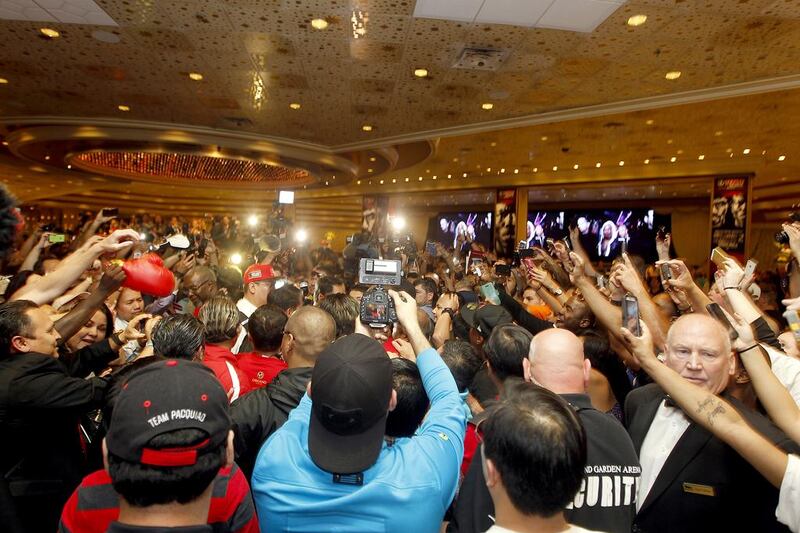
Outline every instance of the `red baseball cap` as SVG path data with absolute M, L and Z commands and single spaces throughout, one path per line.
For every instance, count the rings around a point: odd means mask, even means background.
M 248 283 L 276 279 L 272 266 L 267 264 L 253 264 L 245 270 L 243 277 L 243 281 L 246 286 Z

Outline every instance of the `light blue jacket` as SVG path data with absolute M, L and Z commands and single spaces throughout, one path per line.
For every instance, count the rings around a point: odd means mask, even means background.
M 434 349 L 427 349 L 418 356 L 417 363 L 431 406 L 424 422 L 413 437 L 399 439 L 392 445 L 384 444 L 376 463 L 363 473 L 363 486 L 333 484 L 332 475 L 318 468 L 309 455 L 307 440 L 312 400 L 306 395 L 284 425 L 269 438 L 259 452 L 252 478 L 252 489 L 262 532 L 403 532 L 407 533 L 438 532 L 445 512 L 454 497 L 462 458 L 466 422 L 456 384 L 449 370 Z

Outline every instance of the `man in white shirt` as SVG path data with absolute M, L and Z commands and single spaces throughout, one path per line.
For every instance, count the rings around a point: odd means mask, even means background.
M 240 313 L 242 329 L 231 351 L 235 354 L 241 352 L 251 351 L 253 346 L 242 348 L 242 346 L 245 341 L 247 334 L 245 327 L 249 318 L 258 307 L 266 304 L 269 294 L 272 289 L 273 283 L 275 276 L 272 266 L 265 264 L 254 264 L 246 269 L 243 276 L 244 292 L 244 296 L 237 302 L 236 306 Z
M 144 311 L 144 302 L 140 292 L 129 288 L 122 288 L 116 302 L 115 309 L 114 331 L 121 331 L 125 330 L 132 319 Z M 124 353 L 127 361 L 130 361 L 138 355 L 142 348 L 137 340 L 131 340 L 123 346 L 122 350 Z
M 520 382 L 506 385 L 505 397 L 492 414 L 481 426 L 484 437 L 481 458 L 487 486 L 494 503 L 496 522 L 486 533 L 529 533 L 546 531 L 575 533 L 589 531 L 567 523 L 563 511 L 581 487 L 587 458 L 585 432 L 577 416 L 568 403 L 554 393 L 533 384 Z

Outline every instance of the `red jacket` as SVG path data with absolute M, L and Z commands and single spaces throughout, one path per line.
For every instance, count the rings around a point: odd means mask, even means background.
M 281 371 L 287 368 L 287 363 L 278 357 L 262 355 L 256 352 L 238 353 L 238 365 L 240 369 L 248 378 L 248 383 L 251 390 L 263 387 L 270 383 Z
M 239 368 L 237 358 L 229 349 L 216 345 L 206 344 L 203 363 L 213 371 L 220 382 L 224 390 L 229 394 L 231 403 L 250 390 L 250 381 L 247 375 Z
M 80 485 L 72 494 L 63 509 L 58 531 L 62 533 L 104 533 L 112 522 L 119 518 L 119 497 L 112 485 L 112 481 L 106 470 L 99 470 L 84 478 Z M 232 533 L 259 533 L 259 527 L 248 483 L 240 469 L 235 465 L 221 469 L 213 483 L 212 496 L 208 517 L 208 523 L 225 523 Z

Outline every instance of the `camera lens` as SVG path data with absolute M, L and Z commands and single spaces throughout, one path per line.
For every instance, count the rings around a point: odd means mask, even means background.
M 775 234 L 774 238 L 777 243 L 782 244 L 789 244 L 790 239 L 788 235 L 785 231 L 780 231 Z

